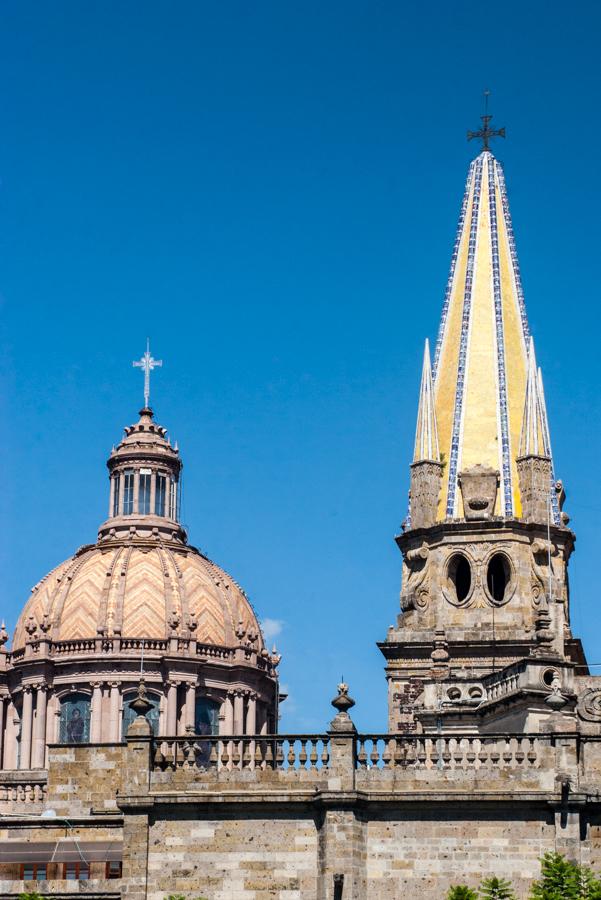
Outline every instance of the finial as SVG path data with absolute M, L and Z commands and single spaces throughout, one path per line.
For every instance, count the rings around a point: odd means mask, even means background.
M 472 131 L 468 130 L 467 135 L 467 140 L 469 141 L 475 138 L 481 139 L 483 143 L 482 151 L 490 151 L 489 143 L 492 138 L 497 137 L 506 137 L 506 132 L 504 127 L 497 130 L 490 128 L 490 122 L 493 116 L 488 113 L 488 99 L 490 95 L 490 90 L 484 90 L 485 106 L 484 114 L 481 118 L 483 125 L 478 131 Z
M 138 686 L 138 691 L 136 697 L 129 704 L 130 708 L 135 712 L 138 717 L 146 717 L 147 713 L 153 708 L 153 704 L 147 699 L 145 686 L 143 678 L 141 679 Z
M 143 369 L 144 375 L 144 408 L 149 410 L 150 382 L 150 374 L 153 369 L 157 367 L 162 367 L 163 363 L 162 360 L 155 360 L 150 353 L 149 338 L 147 338 L 147 345 L 146 350 L 140 360 L 132 363 L 133 367 L 138 367 Z
M 355 705 L 355 701 L 349 696 L 349 685 L 342 681 L 337 687 L 338 691 L 338 695 L 331 701 L 331 705 L 340 713 L 346 713 Z

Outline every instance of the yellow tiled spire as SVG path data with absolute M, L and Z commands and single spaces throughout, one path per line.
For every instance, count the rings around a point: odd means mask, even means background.
M 470 165 L 445 295 L 433 366 L 434 402 L 441 459 L 445 465 L 437 519 L 462 517 L 462 508 L 457 479 L 459 472 L 479 464 L 494 468 L 501 474 L 495 514 L 510 518 L 522 515 L 516 460 L 521 452 L 520 443 L 528 377 L 530 337 L 502 167 L 489 150 L 484 150 Z
M 432 375 L 429 344 L 427 338 L 425 343 L 422 374 L 413 462 L 428 460 L 439 462 L 440 458 L 432 379 Z

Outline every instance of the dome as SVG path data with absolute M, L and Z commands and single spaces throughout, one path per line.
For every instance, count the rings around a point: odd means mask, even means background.
M 241 589 L 228 574 L 193 547 L 148 540 L 134 535 L 130 539 L 107 546 L 101 542 L 83 547 L 72 557 L 57 567 L 36 585 L 16 625 L 12 647 L 13 651 L 24 646 L 29 635 L 40 629 L 54 642 L 94 639 L 98 636 L 163 640 L 173 636 L 194 637 L 197 643 L 231 647 L 248 640 L 259 653 L 263 648 L 261 631 L 251 605 Z

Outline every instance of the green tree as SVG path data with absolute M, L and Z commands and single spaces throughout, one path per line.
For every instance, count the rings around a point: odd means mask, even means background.
M 581 900 L 601 900 L 601 880 L 589 869 L 581 866 L 579 870 L 580 884 L 580 894 Z
M 43 900 L 42 896 L 36 891 L 31 892 L 21 892 L 19 895 L 18 900 Z
M 541 860 L 541 878 L 533 883 L 530 895 L 530 900 L 581 900 L 589 895 L 583 892 L 583 872 L 580 867 L 569 861 L 562 855 L 554 852 L 547 852 Z
M 465 885 L 453 885 L 449 889 L 446 900 L 478 900 L 478 896 L 476 892 Z
M 507 880 L 493 876 L 482 881 L 479 890 L 479 895 L 482 900 L 516 900 L 516 896 L 513 891 L 511 883 Z

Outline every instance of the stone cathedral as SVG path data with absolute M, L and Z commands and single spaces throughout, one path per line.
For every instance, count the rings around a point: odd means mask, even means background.
M 402 569 L 400 613 L 381 643 L 387 687 L 387 730 L 364 735 L 355 728 L 349 685 L 340 684 L 322 734 L 278 734 L 278 652 L 267 649 L 255 611 L 235 580 L 190 544 L 179 522 L 180 452 L 154 417 L 148 401 L 108 458 L 108 515 L 93 544 L 85 544 L 34 587 L 11 636 L 0 630 L 0 898 L 15 898 L 25 889 L 60 898 L 160 900 L 170 894 L 209 900 L 394 900 L 401 897 L 441 900 L 454 881 L 475 886 L 491 873 L 510 878 L 520 899 L 525 900 L 544 851 L 555 850 L 582 864 L 601 867 L 601 680 L 590 675 L 580 640 L 571 631 L 568 565 L 576 540 L 564 508 L 565 492 L 554 468 L 543 383 L 528 322 L 503 169 L 490 149 L 490 115 L 477 134 L 484 147 L 469 167 L 435 347 L 425 344 L 407 517 L 397 541 Z M 156 362 L 147 350 L 141 362 L 147 379 Z

